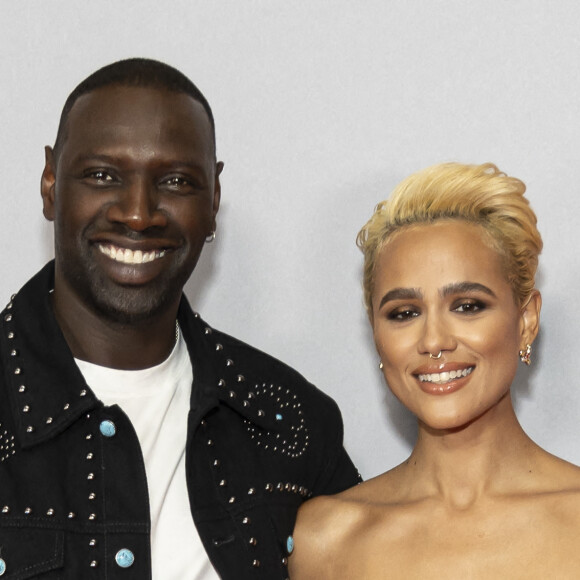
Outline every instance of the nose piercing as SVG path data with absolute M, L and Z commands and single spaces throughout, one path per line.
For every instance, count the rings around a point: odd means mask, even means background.
M 442 352 L 443 351 L 438 351 L 440 352 L 436 355 L 438 356 L 433 356 L 433 354 L 429 353 L 429 357 L 432 359 L 437 359 L 441 358 Z

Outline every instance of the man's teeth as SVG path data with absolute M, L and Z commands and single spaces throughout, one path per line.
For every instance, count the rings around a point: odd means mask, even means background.
M 430 382 L 436 384 L 442 384 L 454 379 L 459 378 L 466 377 L 473 371 L 474 367 L 470 367 L 462 370 L 455 370 L 447 372 L 426 374 L 420 374 L 418 377 L 421 382 Z
M 97 246 L 100 251 L 107 256 L 116 261 L 128 264 L 141 264 L 150 262 L 163 257 L 167 252 L 164 250 L 156 250 L 145 252 L 138 250 L 134 251 L 127 248 L 118 248 L 114 246 L 97 244 Z

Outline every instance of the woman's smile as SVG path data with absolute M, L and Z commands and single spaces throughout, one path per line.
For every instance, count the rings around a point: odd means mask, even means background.
M 435 428 L 456 428 L 483 414 L 502 400 L 515 376 L 522 339 L 523 319 L 504 270 L 502 257 L 494 248 L 487 231 L 481 226 L 460 220 L 441 220 L 434 224 L 417 225 L 402 230 L 386 244 L 378 258 L 373 296 L 373 332 L 387 382 L 396 397 L 425 423 Z
M 467 384 L 467 379 L 475 369 L 475 365 L 469 365 L 454 363 L 447 364 L 442 363 L 439 370 L 432 372 L 428 372 L 424 371 L 420 372 L 415 371 L 414 374 L 420 383 L 421 389 L 428 394 L 439 395 L 449 394 L 458 390 Z

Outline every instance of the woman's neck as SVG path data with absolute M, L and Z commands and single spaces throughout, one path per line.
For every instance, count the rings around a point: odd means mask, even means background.
M 451 507 L 458 509 L 467 509 L 485 495 L 508 493 L 512 490 L 520 489 L 526 478 L 534 471 L 537 447 L 525 433 L 516 418 L 509 393 L 492 409 L 468 425 L 452 431 L 436 431 L 420 423 L 417 443 L 409 459 L 404 465 L 403 475 L 411 485 L 412 493 L 424 497 L 438 497 Z

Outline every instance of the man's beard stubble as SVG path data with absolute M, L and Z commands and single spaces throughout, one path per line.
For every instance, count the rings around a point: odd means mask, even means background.
M 149 283 L 145 286 L 118 285 L 108 279 L 99 271 L 97 266 L 90 256 L 83 255 L 81 266 L 77 260 L 75 264 L 68 260 L 68 265 L 61 270 L 69 285 L 84 304 L 98 315 L 116 324 L 128 325 L 139 324 L 165 312 L 178 300 L 181 295 L 182 289 L 190 275 L 180 276 L 173 271 L 167 271 L 165 276 Z

